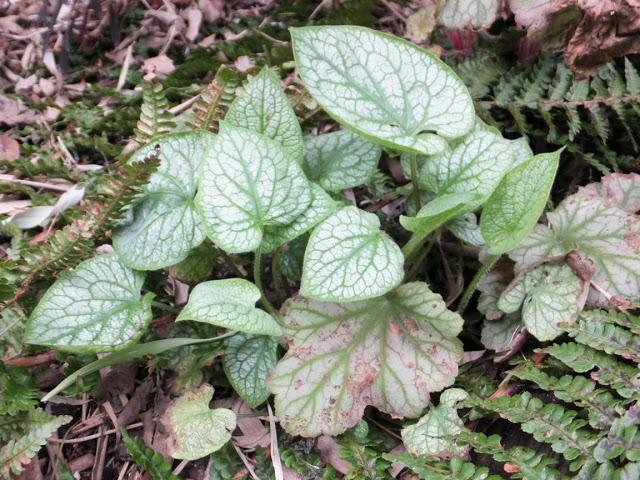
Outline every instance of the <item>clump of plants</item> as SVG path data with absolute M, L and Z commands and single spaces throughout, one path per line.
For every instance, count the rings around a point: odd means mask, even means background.
M 286 465 L 302 473 L 310 466 L 298 460 L 290 438 L 334 435 L 351 466 L 350 478 L 390 478 L 389 467 L 393 462 L 425 479 L 501 478 L 494 471 L 525 479 L 588 478 L 637 478 L 640 474 L 639 398 L 640 322 L 630 312 L 640 299 L 640 175 L 615 173 L 581 188 L 554 206 L 549 198 L 563 150 L 534 154 L 525 138 L 509 139 L 477 117 L 470 93 L 453 69 L 428 52 L 397 37 L 356 26 L 322 26 L 291 29 L 296 72 L 309 95 L 337 125 L 330 133 L 305 134 L 275 70 L 265 66 L 236 92 L 237 76 L 223 68 L 187 121 L 174 121 L 152 110 L 164 107 L 161 89 L 147 87 L 140 130 L 142 146 L 122 166 L 135 181 L 122 187 L 136 194 L 122 202 L 120 218 L 109 227 L 111 250 L 93 256 L 93 235 L 84 235 L 87 224 L 79 223 L 60 236 L 58 248 L 88 258 L 61 273 L 30 312 L 24 328 L 24 341 L 70 355 L 108 354 L 77 369 L 42 399 L 49 400 L 101 368 L 189 347 L 216 346 L 229 387 L 251 408 L 258 409 L 272 398 L 275 417 L 288 436 L 281 442 Z M 159 420 L 171 438 L 165 454 L 182 461 L 212 456 L 221 463 L 238 420 L 232 408 L 209 408 L 215 389 L 199 379 L 171 401 Z M 0 453 L 2 475 L 17 473 L 56 427 L 71 420 L 8 399 L 0 414 L 35 422 L 28 436 L 9 440 Z M 463 287 L 445 301 L 424 273 L 431 249 L 446 235 L 458 249 L 479 252 L 480 262 Z M 485 382 L 463 350 L 473 343 L 463 314 L 475 303 L 482 317 L 481 343 L 504 362 L 532 336 L 541 350 L 509 368 L 501 385 Z M 399 218 L 342 193 L 364 190 L 378 175 L 381 156 L 399 164 L 407 183 L 382 195 L 384 205 L 392 201 L 403 210 Z M 157 478 L 169 478 L 170 466 L 125 431 L 124 442 L 134 459 Z M 363 418 L 368 406 L 394 423 L 391 429 L 399 433 L 406 452 L 395 454 Z M 156 281 L 165 274 L 191 286 L 186 305 L 169 304 Z M 491 431 L 494 420 L 518 425 L 532 438 L 527 446 L 507 445 Z M 174 330 L 160 340 L 148 326 L 158 310 L 175 316 Z M 2 315 L 23 315 L 15 297 Z M 36 279 L 25 275 L 19 288 L 26 293 Z M 532 445 L 550 445 L 550 454 L 538 452 Z M 489 469 L 480 459 L 490 459 L 500 466 Z M 549 391 L 554 397 L 538 398 L 538 391 Z M 12 437 L 2 425 L 3 441 Z

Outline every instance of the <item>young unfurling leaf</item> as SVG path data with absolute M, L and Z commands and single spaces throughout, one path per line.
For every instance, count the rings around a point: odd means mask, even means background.
M 355 301 L 382 295 L 397 286 L 402 280 L 404 274 L 403 265 L 404 259 L 399 247 L 388 235 L 380 230 L 380 222 L 375 214 L 364 212 L 354 207 L 345 207 L 332 214 L 314 230 L 309 240 L 305 254 L 300 291 L 303 296 L 319 300 L 336 301 Z
M 471 130 L 474 122 L 474 107 L 465 86 L 449 67 L 426 51 L 404 40 L 365 28 L 352 26 L 316 26 L 290 29 L 297 71 L 310 93 L 327 112 L 339 122 L 374 142 L 403 151 L 425 154 L 435 154 L 447 150 L 447 140 L 463 136 Z
M 276 413 L 283 427 L 291 434 L 311 437 L 323 434 L 337 435 L 355 424 L 362 416 L 366 405 L 372 405 L 396 417 L 418 417 L 429 402 L 429 394 L 450 385 L 454 380 L 462 354 L 462 343 L 456 338 L 462 327 L 462 318 L 447 309 L 440 296 L 431 292 L 425 283 L 415 282 L 402 285 L 385 296 L 354 303 L 330 303 L 313 301 L 298 297 L 288 300 L 282 308 L 290 344 L 289 351 L 276 367 L 269 380 L 270 389 L 275 395 Z
M 466 136 L 450 150 L 438 155 L 421 159 L 418 178 L 420 187 L 438 195 L 435 199 L 425 204 L 415 217 L 401 216 L 400 221 L 405 229 L 414 232 L 429 233 L 449 220 L 474 210 L 483 204 L 497 187 L 503 176 L 519 162 L 522 148 L 520 144 L 503 139 L 500 134 L 477 120 L 473 132 Z
M 490 254 L 499 254 L 509 251 L 521 242 L 533 228 L 544 209 L 557 171 L 561 150 L 553 153 L 536 155 L 507 173 L 484 206 L 480 224 L 482 235 L 489 246 Z
M 416 455 L 428 455 L 449 457 L 461 451 L 461 446 L 456 444 L 456 436 L 463 431 L 465 427 L 456 410 L 456 404 L 468 398 L 468 394 L 464 390 L 457 388 L 451 388 L 441 394 L 438 406 L 432 406 L 427 414 L 422 417 L 416 424 L 403 428 L 402 433 L 403 444 L 407 447 L 408 451 Z

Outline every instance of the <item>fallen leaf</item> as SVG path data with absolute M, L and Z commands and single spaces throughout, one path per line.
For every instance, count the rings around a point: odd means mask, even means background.
M 158 79 L 164 79 L 175 70 L 175 66 L 172 60 L 165 54 L 162 54 L 157 56 L 148 58 L 144 61 L 143 66 L 143 71 L 150 73 L 154 73 Z
M 339 447 L 335 439 L 326 435 L 322 435 L 317 439 L 316 448 L 319 452 L 321 457 L 324 462 L 330 465 L 341 474 L 345 475 L 353 467 L 350 463 L 340 457 L 339 451 Z
M 429 5 L 421 8 L 409 16 L 406 21 L 406 34 L 409 39 L 415 43 L 423 43 L 429 40 L 436 24 L 436 13 L 437 9 L 436 5 Z
M 254 62 L 249 56 L 243 55 L 238 57 L 234 63 L 235 69 L 242 73 L 243 73 L 254 67 Z
M 510 5 L 518 24 L 527 28 L 527 35 L 529 39 L 540 44 L 547 49 L 564 51 L 564 58 L 568 66 L 583 77 L 596 72 L 600 66 L 616 58 L 640 52 L 640 2 L 636 0 L 534 0 L 511 0 Z
M 0 124 L 4 124 L 11 126 L 28 123 L 36 123 L 39 118 L 39 113 L 34 110 L 27 109 L 22 103 L 21 101 L 15 100 L 2 95 L 0 95 Z
M 16 214 L 24 210 L 32 205 L 31 200 L 14 200 L 12 201 L 0 202 L 0 215 L 9 215 Z
M 202 11 L 196 8 L 190 8 L 186 10 L 186 14 L 188 25 L 186 33 L 185 31 L 185 36 L 189 41 L 193 42 L 198 35 L 201 24 L 203 19 L 203 15 Z
M 0 135 L 0 160 L 10 161 L 17 160 L 20 156 L 20 146 L 18 142 L 14 139 L 8 135 Z

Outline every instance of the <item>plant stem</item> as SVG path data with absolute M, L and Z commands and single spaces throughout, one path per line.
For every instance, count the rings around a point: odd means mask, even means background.
M 420 193 L 418 185 L 418 173 L 417 158 L 416 154 L 408 154 L 409 163 L 410 163 L 411 178 L 413 190 L 412 189 L 412 194 L 415 204 L 416 214 L 420 211 L 421 207 L 421 202 Z
M 262 270 L 262 253 L 259 247 L 255 252 L 253 270 L 253 275 L 255 284 L 261 292 L 261 296 L 260 301 L 263 307 L 280 323 L 282 323 L 279 315 L 277 311 L 267 298 L 262 284 L 261 272 Z
M 500 255 L 489 255 L 478 271 L 476 273 L 462 295 L 457 311 L 461 316 L 467 307 L 471 297 L 477 288 L 478 283 L 497 261 L 500 257 Z
M 416 232 L 412 234 L 410 239 L 402 248 L 402 252 L 406 260 L 409 260 L 423 244 L 428 236 L 428 233 Z
M 160 310 L 176 314 L 180 312 L 180 309 L 177 308 L 160 302 L 155 301 L 151 301 L 151 306 Z
M 245 275 L 240 271 L 231 257 L 225 252 L 222 249 L 218 248 L 218 253 L 225 263 L 233 272 L 235 274 L 239 277 L 244 277 L 247 275 Z
M 417 273 L 422 263 L 429 252 L 433 246 L 440 236 L 439 232 L 436 232 L 429 240 L 429 241 L 425 248 L 421 250 L 417 258 L 413 261 L 409 271 L 406 276 L 406 281 L 411 281 Z
M 282 276 L 280 270 L 280 259 L 282 256 L 282 248 L 278 248 L 274 253 L 272 259 L 271 267 L 273 286 L 274 289 L 278 295 L 278 299 L 281 300 L 284 298 L 282 294 L 282 280 Z

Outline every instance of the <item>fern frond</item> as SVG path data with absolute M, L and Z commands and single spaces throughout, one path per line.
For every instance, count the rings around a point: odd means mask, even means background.
M 602 429 L 609 427 L 617 418 L 616 407 L 620 404 L 608 390 L 597 387 L 595 382 L 584 377 L 567 375 L 558 378 L 547 374 L 532 362 L 526 362 L 510 373 L 517 378 L 535 383 L 541 388 L 552 392 L 558 399 L 568 403 L 573 403 L 578 406 L 586 408 L 588 412 L 590 425 L 595 428 Z
M 584 427 L 588 421 L 578 418 L 578 411 L 567 409 L 557 403 L 543 403 L 540 399 L 533 397 L 528 391 L 516 396 L 482 399 L 478 399 L 472 403 L 474 407 L 497 414 L 511 422 L 521 424 L 522 430 L 533 435 L 536 441 L 550 444 L 553 450 L 563 455 L 571 464 L 573 470 L 581 466 L 591 455 L 591 451 L 597 442 L 599 438 Z
M 0 311 L 14 304 L 30 292 L 32 284 L 48 276 L 54 275 L 67 268 L 74 266 L 92 254 L 96 242 L 101 241 L 120 218 L 121 214 L 139 193 L 159 164 L 159 156 L 155 153 L 143 161 L 132 164 L 120 164 L 113 170 L 103 174 L 97 184 L 95 193 L 87 197 L 84 203 L 84 214 L 54 234 L 47 242 L 25 248 L 22 261 L 15 269 L 22 274 L 14 296 L 0 305 Z
M 598 350 L 602 350 L 609 354 L 619 355 L 627 359 L 640 363 L 640 337 L 627 330 L 612 323 L 601 322 L 602 316 L 599 312 L 593 313 L 588 311 L 582 313 L 579 321 L 568 329 L 569 334 L 578 342 Z
M 23 412 L 27 412 L 37 405 L 37 400 L 38 392 L 34 385 L 32 375 L 25 369 L 14 367 L 7 367 L 0 363 L 0 417 L 6 416 L 12 418 Z M 4 430 L 0 422 L 0 438 L 4 437 Z
M 145 81 L 142 88 L 142 100 L 140 117 L 134 130 L 136 140 L 141 144 L 147 143 L 149 139 L 158 135 L 170 132 L 176 128 L 176 124 L 173 121 L 173 116 L 168 111 L 169 104 L 164 93 L 162 84 Z
M 20 308 L 9 308 L 0 312 L 0 354 L 5 355 L 8 348 L 12 354 L 20 354 L 23 348 L 22 334 L 26 317 Z
M 229 480 L 233 478 L 239 478 L 239 472 L 243 471 L 244 465 L 242 461 L 231 444 L 230 442 L 221 449 L 211 454 L 211 466 L 209 480 Z
M 469 462 L 464 461 L 458 457 L 453 457 L 450 461 L 446 462 L 437 459 L 433 459 L 425 456 L 415 457 L 406 452 L 398 455 L 384 454 L 383 458 L 390 462 L 397 462 L 411 470 L 422 479 L 427 480 L 500 480 L 501 477 L 489 474 L 488 468 L 479 466 Z
M 25 462 L 26 464 L 35 456 L 46 441 L 60 426 L 64 425 L 73 419 L 68 416 L 63 416 L 53 417 L 45 414 L 40 410 L 33 410 L 34 413 L 28 425 L 26 433 L 11 440 L 0 449 L 0 478 L 10 478 L 12 474 L 17 475 L 23 471 Z
M 145 446 L 141 439 L 132 437 L 127 433 L 126 429 L 121 428 L 122 439 L 126 449 L 133 459 L 136 464 L 143 469 L 155 480 L 178 480 L 177 476 L 173 475 L 172 470 L 172 464 L 170 461 L 154 450 Z
M 235 92 L 240 83 L 240 75 L 235 71 L 223 65 L 217 71 L 214 79 L 201 92 L 198 100 L 194 106 L 195 119 L 192 123 L 192 128 L 209 130 L 215 133 L 218 131 L 218 126 L 219 122 L 224 116 L 229 106 L 232 102 L 235 96 Z
M 556 344 L 540 350 L 549 354 L 577 372 L 584 373 L 592 370 L 597 367 L 595 371 L 591 372 L 591 378 L 601 385 L 609 386 L 618 392 L 623 398 L 633 398 L 640 395 L 640 370 L 615 359 L 614 357 L 581 344 L 570 342 L 562 344 Z
M 499 435 L 494 435 L 488 436 L 482 433 L 466 431 L 462 433 L 461 440 L 471 445 L 476 452 L 490 455 L 495 460 L 510 465 L 510 471 L 517 470 L 511 474 L 511 478 L 530 480 L 560 480 L 563 476 L 554 468 L 551 467 L 557 463 L 552 459 L 547 458 L 542 454 L 525 447 L 504 448 L 501 443 L 501 439 Z
M 491 47 L 477 50 L 474 57 L 462 60 L 454 67 L 468 86 L 477 107 L 477 113 L 486 122 L 504 131 L 510 131 L 558 145 L 573 145 L 578 156 L 584 155 L 584 160 L 615 164 L 633 164 L 640 148 L 638 124 L 640 120 L 640 76 L 629 59 L 622 70 L 612 63 L 605 66 L 592 79 L 578 80 L 559 57 L 546 54 L 521 66 L 509 68 L 507 63 L 494 59 L 487 61 L 486 57 L 497 56 Z M 615 136 L 616 142 L 609 142 Z
M 589 310 L 581 315 L 587 322 L 604 323 L 609 323 L 618 325 L 627 329 L 634 335 L 640 335 L 640 317 L 631 315 L 627 313 L 611 310 L 613 311 L 601 310 Z
M 628 409 L 623 416 L 614 421 L 606 438 L 602 439 L 595 448 L 594 455 L 597 461 L 602 462 L 620 457 L 623 457 L 630 461 L 640 461 L 640 402 L 637 402 Z
M 593 459 L 584 465 L 576 475 L 574 480 L 634 480 L 640 477 L 640 463 L 628 463 L 621 467 L 618 462 L 612 461 L 607 461 L 600 463 Z

